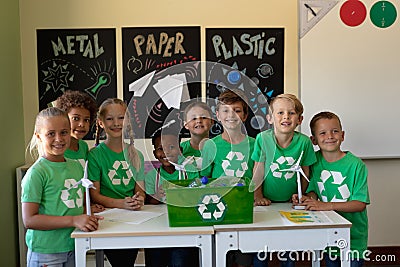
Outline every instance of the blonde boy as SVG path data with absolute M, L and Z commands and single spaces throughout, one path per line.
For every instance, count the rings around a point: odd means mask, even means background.
M 273 202 L 286 202 L 290 200 L 293 194 L 297 192 L 297 184 L 295 172 L 281 170 L 290 168 L 299 158 L 302 153 L 300 164 L 307 177 L 309 173 L 309 166 L 315 162 L 315 155 L 312 144 L 309 138 L 295 130 L 298 125 L 300 125 L 303 119 L 303 106 L 296 96 L 289 94 L 280 94 L 271 101 L 269 111 L 267 118 L 268 122 L 273 125 L 273 129 L 262 132 L 257 135 L 253 154 L 252 158 L 255 162 L 253 172 L 253 179 L 256 185 L 256 190 L 254 196 L 255 205 L 269 205 Z M 304 178 L 302 181 L 302 190 L 305 191 L 307 186 L 307 182 Z

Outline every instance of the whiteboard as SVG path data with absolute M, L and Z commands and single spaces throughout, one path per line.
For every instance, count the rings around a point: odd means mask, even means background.
M 397 8 L 397 19 L 389 28 L 378 28 L 371 21 L 369 14 L 371 7 L 376 1 L 367 0 L 363 2 L 367 9 L 367 16 L 364 22 L 356 27 L 349 27 L 340 20 L 340 8 L 345 1 L 341 1 L 327 14 L 304 36 L 300 40 L 300 60 L 300 97 L 305 109 L 303 123 L 301 129 L 305 134 L 310 134 L 309 123 L 313 115 L 321 111 L 331 111 L 340 116 L 345 134 L 345 140 L 342 146 L 343 150 L 350 151 L 362 158 L 400 158 L 400 22 L 399 18 L 400 8 L 399 1 L 390 1 Z

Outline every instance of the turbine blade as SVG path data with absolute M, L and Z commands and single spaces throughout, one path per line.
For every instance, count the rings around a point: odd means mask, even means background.
M 295 165 L 296 165 L 300 166 L 300 162 L 304 151 L 302 151 Z
M 305 174 L 303 170 L 300 168 L 299 171 L 305 179 L 309 182 L 310 182 L 308 178 Z

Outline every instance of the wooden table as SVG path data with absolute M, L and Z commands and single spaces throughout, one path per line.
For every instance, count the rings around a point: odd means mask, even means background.
M 319 258 L 322 250 L 329 246 L 340 246 L 343 255 L 348 255 L 350 244 L 350 231 L 351 223 L 333 211 L 328 211 L 318 212 L 321 217 L 328 218 L 327 222 L 300 223 L 296 224 L 281 216 L 280 211 L 293 211 L 289 203 L 274 203 L 270 206 L 266 207 L 255 207 L 254 220 L 252 224 L 214 225 L 215 237 L 215 249 L 216 267 L 226 267 L 226 253 L 231 250 L 240 250 L 245 253 L 249 252 L 270 251 L 311 251 L 315 256 L 312 261 L 312 266 L 319 266 Z M 344 257 L 342 260 L 342 266 L 350 267 L 350 262 Z
M 161 216 L 152 219 L 140 224 L 129 224 L 104 220 L 100 222 L 99 229 L 93 232 L 83 232 L 79 230 L 75 230 L 71 235 L 75 240 L 75 248 L 76 266 L 82 267 L 86 267 L 86 252 L 89 250 L 96 250 L 120 248 L 144 248 L 167 247 L 198 247 L 201 253 L 200 258 L 201 266 L 213 266 L 213 237 L 214 231 L 212 226 L 202 227 L 169 227 L 166 206 L 164 205 L 145 205 L 142 210 L 149 211 L 164 212 Z

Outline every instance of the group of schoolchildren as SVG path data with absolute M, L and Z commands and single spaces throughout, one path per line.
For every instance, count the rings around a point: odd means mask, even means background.
M 93 99 L 86 94 L 78 91 L 67 91 L 55 101 L 55 105 L 39 112 L 36 118 L 34 133 L 30 145 L 31 152 L 37 151 L 38 158 L 25 175 L 22 182 L 22 217 L 27 230 L 26 239 L 28 249 L 27 266 L 74 266 L 74 241 L 70 236 L 75 227 L 85 231 L 95 231 L 103 217 L 94 214 L 108 208 L 139 210 L 145 203 L 154 204 L 164 203 L 166 196 L 162 186 L 165 180 L 191 179 L 204 176 L 213 178 L 228 177 L 250 178 L 255 182 L 254 205 L 272 205 L 277 202 L 289 202 L 305 206 L 306 210 L 335 210 L 351 222 L 351 250 L 358 251 L 360 256 L 351 261 L 351 267 L 363 266 L 363 252 L 367 249 L 368 225 L 366 206 L 369 202 L 366 165 L 352 153 L 340 150 L 345 136 L 339 117 L 332 112 L 320 112 L 313 117 L 310 123 L 312 136 L 309 138 L 295 129 L 302 123 L 303 106 L 295 96 L 290 94 L 281 94 L 271 100 L 267 120 L 273 127 L 258 134 L 255 139 L 247 135 L 243 125 L 249 114 L 247 97 L 241 89 L 227 89 L 219 95 L 216 110 L 216 118 L 223 128 L 223 133 L 210 139 L 209 132 L 214 122 L 212 111 L 206 103 L 200 101 L 189 104 L 184 110 L 184 126 L 190 133 L 190 139 L 181 143 L 180 135 L 165 128 L 152 134 L 153 155 L 161 165 L 144 174 L 144 155 L 134 147 L 133 133 L 127 117 L 127 106 L 124 101 L 115 98 L 105 100 L 98 109 Z M 145 266 L 198 266 L 198 250 L 193 248 L 154 248 L 145 250 Z M 113 249 L 104 251 L 112 267 L 134 266 L 138 249 Z M 261 260 L 256 254 L 233 251 L 228 254 L 228 266 L 268 266 L 268 260 Z M 85 162 L 87 162 L 87 173 L 94 186 L 90 191 L 92 215 L 86 215 L 84 205 L 85 189 L 76 183 L 83 177 Z M 302 178 L 301 185 L 304 196 L 298 200 L 296 174 L 291 171 L 280 171 L 288 168 L 301 157 L 299 164 L 310 181 Z M 96 121 L 96 147 L 89 150 L 87 143 L 81 139 L 89 132 L 92 121 Z M 340 266 L 339 252 L 331 247 L 325 257 L 327 266 Z M 280 266 L 295 266 L 295 260 L 286 253 Z M 187 170 L 182 173 L 175 167 L 189 158 L 193 161 L 183 167 Z M 102 143 L 98 140 L 103 131 L 106 138 Z M 314 153 L 313 144 L 320 148 Z

